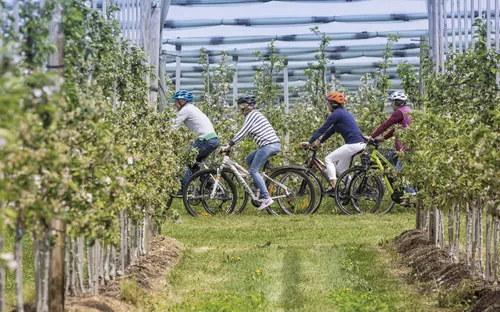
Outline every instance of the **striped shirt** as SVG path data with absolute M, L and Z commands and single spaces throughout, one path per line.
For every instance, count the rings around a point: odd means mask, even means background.
M 230 143 L 231 146 L 237 143 L 246 137 L 246 136 L 251 135 L 253 139 L 259 147 L 274 143 L 280 143 L 280 140 L 269 122 L 263 114 L 256 110 L 252 110 L 246 117 L 243 125 L 239 132 L 235 136 Z

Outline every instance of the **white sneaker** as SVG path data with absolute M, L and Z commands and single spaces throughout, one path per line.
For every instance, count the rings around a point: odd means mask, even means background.
M 259 208 L 258 209 L 259 211 L 262 210 L 266 209 L 268 207 L 275 202 L 274 201 L 270 196 L 269 198 L 263 199 L 261 204 Z

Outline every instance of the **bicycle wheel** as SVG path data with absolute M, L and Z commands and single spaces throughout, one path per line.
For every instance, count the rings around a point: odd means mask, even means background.
M 313 208 L 315 204 L 315 192 L 314 185 L 308 177 L 302 170 L 286 169 L 281 169 L 272 173 L 267 181 L 267 185 L 269 190 L 270 195 L 278 204 L 282 212 L 288 215 L 301 214 L 305 214 Z
M 355 166 L 345 171 L 338 177 L 336 186 L 335 191 L 335 201 L 340 210 L 345 214 L 350 215 L 359 213 L 352 204 L 349 190 L 352 181 L 354 177 L 364 171 L 365 171 L 365 168 L 361 166 Z
M 315 173 L 310 170 L 306 170 L 304 171 L 309 179 L 310 179 L 314 186 L 315 194 L 315 202 L 311 210 L 306 213 L 308 214 L 314 214 L 319 208 L 323 200 L 323 193 L 324 189 L 321 183 L 321 181 Z
M 384 192 L 384 187 L 379 175 L 370 174 L 374 172 L 363 170 L 356 173 L 350 183 L 349 188 L 350 199 L 352 204 L 358 213 L 374 213 L 380 205 Z
M 383 178 L 382 181 L 384 188 L 384 195 L 382 196 L 381 203 L 376 213 L 383 214 L 385 214 L 392 210 L 396 203 L 393 200 L 391 194 L 392 196 L 390 189 L 394 188 L 393 187 L 393 186 L 388 184 L 390 183 L 387 179 Z
M 237 194 L 237 203 L 233 213 L 235 214 L 239 214 L 243 212 L 249 200 L 249 194 L 248 194 L 243 186 L 238 180 L 235 174 L 230 170 L 225 170 L 223 171 L 227 176 L 234 184 L 236 188 Z
M 199 171 L 189 178 L 186 184 L 183 198 L 186 209 L 192 216 L 198 216 L 201 214 L 205 215 L 206 214 L 200 211 L 198 206 L 192 205 L 192 203 L 201 200 L 202 207 L 203 207 L 207 215 L 213 215 L 221 213 L 226 214 L 232 213 L 236 205 L 237 199 L 237 192 L 234 183 L 229 179 L 225 173 L 222 173 L 218 180 L 218 183 L 214 183 L 217 178 L 217 170 L 213 169 Z M 214 197 L 210 196 L 214 190 L 215 187 Z

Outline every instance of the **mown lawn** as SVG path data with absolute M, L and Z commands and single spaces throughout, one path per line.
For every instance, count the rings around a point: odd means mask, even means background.
M 194 218 L 182 214 L 180 223 L 167 222 L 163 229 L 163 233 L 180 241 L 185 247 L 181 261 L 167 276 L 168 284 L 165 295 L 156 296 L 158 307 L 175 311 L 438 311 L 434 306 L 404 283 L 391 269 L 392 255 L 379 244 L 414 226 L 414 215 L 410 213 L 399 213 L 382 216 L 372 215 L 349 216 L 325 214 L 289 217 L 272 217 L 263 211 L 239 216 L 204 217 Z

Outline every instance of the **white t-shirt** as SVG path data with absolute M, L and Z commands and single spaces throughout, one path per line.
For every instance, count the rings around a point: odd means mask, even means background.
M 198 138 L 203 138 L 209 134 L 215 133 L 214 127 L 209 119 L 202 111 L 192 104 L 188 103 L 182 107 L 180 111 L 177 112 L 177 116 L 173 128 L 174 130 L 178 130 L 183 122 L 189 130 L 194 131 Z

